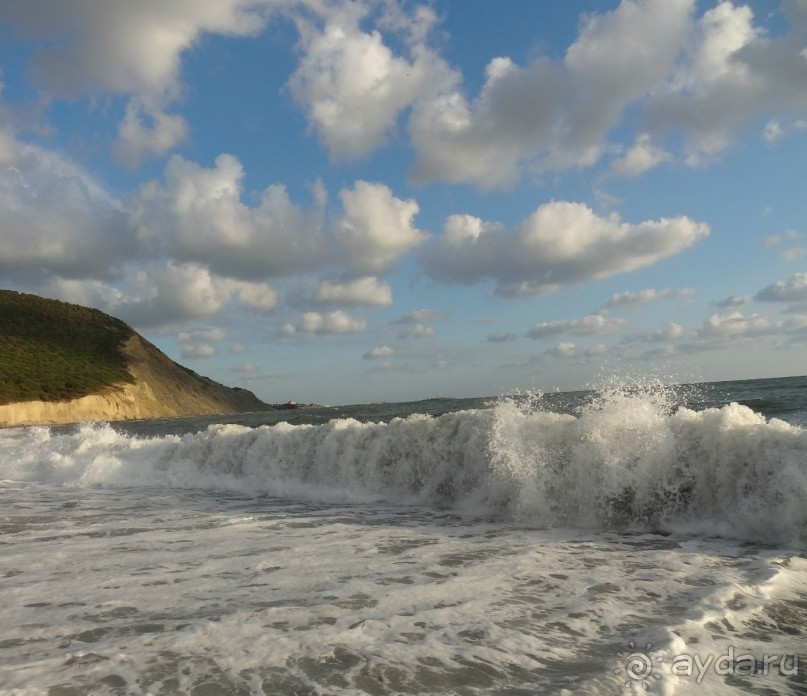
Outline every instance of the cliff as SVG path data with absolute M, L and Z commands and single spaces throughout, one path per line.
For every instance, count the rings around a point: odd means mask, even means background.
M 263 410 L 271 408 L 247 390 L 227 387 L 177 364 L 125 324 L 96 310 L 7 291 L 0 291 L 0 426 L 67 423 L 89 420 L 116 420 L 220 414 Z M 35 393 L 39 399 L 14 398 Z

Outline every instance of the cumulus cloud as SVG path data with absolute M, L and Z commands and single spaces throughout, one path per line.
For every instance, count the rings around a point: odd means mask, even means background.
M 287 275 L 319 268 L 331 259 L 323 233 L 321 211 L 306 212 L 291 202 L 283 185 L 270 186 L 264 191 L 258 207 L 247 206 L 241 200 L 244 171 L 238 159 L 231 155 L 223 154 L 216 158 L 214 168 L 207 168 L 174 155 L 165 167 L 164 184 L 154 181 L 141 185 L 128 200 L 131 223 L 142 243 L 156 252 L 162 250 L 180 260 L 205 264 L 216 273 L 247 279 Z
M 489 333 L 486 339 L 489 343 L 490 342 L 498 343 L 512 341 L 517 338 L 516 334 L 509 332 L 501 331 Z
M 537 340 L 562 335 L 589 336 L 598 336 L 611 334 L 619 330 L 626 322 L 622 319 L 609 319 L 597 314 L 593 314 L 580 319 L 561 320 L 557 321 L 537 323 L 527 331 L 527 336 Z
M 606 346 L 602 344 L 597 344 L 589 346 L 579 346 L 572 342 L 562 342 L 544 351 L 545 355 L 562 358 L 581 358 L 585 359 L 601 357 L 606 353 Z
M 369 360 L 374 360 L 387 358 L 391 356 L 395 353 L 394 349 L 388 346 L 381 346 L 379 347 L 375 347 L 364 354 L 362 359 Z
M 723 2 L 704 13 L 695 26 L 692 38 L 675 74 L 654 92 L 647 107 L 645 121 L 652 128 L 679 128 L 686 135 L 689 164 L 696 164 L 724 149 L 739 128 L 757 118 L 774 115 L 778 120 L 766 130 L 768 139 L 775 139 L 783 134 L 782 120 L 796 120 L 807 111 L 807 63 L 804 59 L 804 11 L 802 2 L 783 2 L 781 7 L 790 32 L 772 39 L 755 21 L 750 6 Z
M 61 155 L 33 146 L 20 143 L 9 136 L 4 157 L 7 166 L 0 168 L 0 238 L 0 273 L 12 276 L 37 274 L 45 277 L 55 274 L 68 278 L 89 278 L 110 279 L 123 263 L 137 257 L 139 253 L 137 242 L 129 230 L 120 203 L 114 199 L 85 171 Z
M 217 353 L 216 349 L 208 344 L 202 343 L 200 344 L 186 344 L 182 346 L 181 353 L 181 357 L 184 359 L 197 359 L 211 357 Z
M 514 181 L 523 165 L 557 168 L 592 165 L 601 157 L 605 135 L 619 123 L 624 109 L 647 93 L 670 73 L 691 28 L 692 0 L 624 0 L 614 11 L 585 16 L 577 40 L 571 45 L 561 61 L 540 56 L 525 66 L 517 66 L 509 57 L 495 57 L 487 66 L 486 79 L 479 95 L 470 100 L 458 89 L 443 89 L 435 97 L 417 101 L 409 126 L 418 159 L 412 174 L 417 181 L 473 182 L 483 187 L 499 186 Z
M 426 239 L 428 235 L 414 227 L 413 218 L 419 211 L 419 206 L 413 199 L 405 200 L 396 198 L 388 187 L 382 184 L 357 181 L 352 189 L 344 189 L 339 193 L 344 212 L 343 216 L 333 223 L 333 235 L 341 250 L 342 261 L 348 269 L 358 274 L 377 274 L 390 270 L 399 259 Z
M 177 333 L 177 339 L 180 343 L 189 344 L 203 342 L 217 342 L 226 339 L 226 334 L 223 330 L 216 328 L 207 328 L 205 329 L 199 329 L 192 331 Z
M 151 263 L 144 266 L 127 268 L 120 289 L 105 283 L 89 280 L 67 280 L 57 277 L 50 280 L 43 288 L 46 295 L 72 302 L 93 306 L 115 315 L 137 327 L 148 328 L 213 317 L 230 305 L 254 310 L 255 297 L 276 298 L 276 294 L 269 286 L 259 283 L 249 283 L 215 275 L 207 267 L 197 264 L 181 264 L 170 261 L 164 264 Z
M 638 343 L 653 343 L 667 341 L 673 341 L 680 338 L 684 335 L 684 327 L 678 323 L 672 322 L 659 329 L 643 332 L 638 332 L 626 334 L 620 341 L 625 344 Z
M 448 218 L 443 235 L 422 253 L 421 260 L 428 273 L 437 280 L 452 283 L 473 283 L 485 279 L 494 279 L 498 296 L 509 297 L 550 294 L 567 284 L 603 278 L 647 266 L 690 247 L 708 235 L 709 226 L 683 216 L 643 222 L 635 225 L 622 222 L 616 213 L 601 218 L 584 204 L 554 201 L 543 206 L 513 230 L 469 215 L 453 215 Z
M 381 281 L 375 277 L 370 276 L 350 281 L 342 282 L 331 281 L 326 279 L 320 282 L 315 293 L 316 302 L 351 305 L 390 306 L 393 302 L 392 291 L 389 284 Z
M 600 308 L 599 312 L 607 312 L 611 310 L 644 304 L 651 302 L 680 297 L 691 297 L 694 293 L 694 289 L 690 288 L 684 288 L 676 290 L 666 288 L 659 290 L 650 288 L 635 292 L 628 291 L 613 294 L 610 300 Z
M 786 281 L 779 281 L 767 286 L 754 295 L 754 300 L 765 302 L 798 302 L 807 301 L 807 273 L 796 273 Z
M 407 313 L 391 321 L 392 324 L 407 324 L 442 319 L 446 317 L 447 313 L 443 311 L 425 308 Z
M 316 5 L 317 13 L 297 18 L 303 55 L 297 68 L 289 81 L 290 90 L 296 101 L 304 108 L 309 124 L 334 160 L 359 158 L 369 154 L 383 144 L 396 127 L 398 115 L 420 95 L 434 89 L 438 83 L 452 83 L 457 79 L 442 59 L 428 49 L 425 40 L 435 20 L 434 12 L 425 7 L 419 7 L 409 16 L 396 6 L 380 4 L 382 28 L 404 35 L 404 46 L 409 56 L 395 55 L 378 29 L 364 30 L 360 25 L 366 20 L 367 6 L 357 3 Z
M 173 0 L 169 3 L 147 0 L 131 3 L 109 2 L 105 0 L 44 0 L 36 3 L 4 3 L 0 11 L 13 25 L 36 41 L 31 70 L 39 87 L 55 95 L 71 98 L 108 93 L 132 96 L 120 125 L 116 150 L 119 158 L 134 166 L 144 154 L 163 154 L 185 136 L 186 126 L 181 116 L 167 113 L 165 109 L 182 92 L 179 79 L 181 53 L 196 44 L 205 33 L 239 36 L 255 35 L 263 29 L 275 0 Z
M 734 309 L 743 306 L 752 300 L 751 296 L 738 296 L 732 295 L 721 300 L 712 302 L 713 306 L 723 309 Z
M 353 317 L 341 310 L 328 313 L 307 312 L 302 314 L 298 322 L 294 323 L 286 323 L 282 328 L 282 334 L 288 338 L 300 333 L 306 333 L 320 335 L 340 334 L 364 331 L 367 327 L 367 322 L 363 319 Z
M 664 163 L 673 159 L 671 154 L 653 143 L 649 134 L 643 133 L 638 136 L 634 145 L 630 148 L 620 157 L 613 161 L 609 169 L 609 173 L 614 176 L 624 177 L 637 176 Z
M 415 324 L 406 328 L 401 330 L 398 334 L 398 338 L 402 339 L 411 338 L 426 338 L 435 336 L 436 332 L 434 328 L 420 323 L 415 323 Z
M 118 136 L 113 148 L 113 153 L 118 160 L 130 168 L 137 168 L 146 155 L 160 156 L 165 154 L 186 137 L 187 125 L 184 119 L 176 114 L 167 114 L 157 110 L 150 110 L 132 98 L 128 104 L 125 115 L 118 128 Z
M 735 344 L 742 340 L 776 334 L 782 326 L 759 314 L 744 315 L 741 311 L 734 310 L 725 312 L 712 314 L 694 333 L 695 341 L 690 347 L 705 349 L 712 348 L 719 348 Z

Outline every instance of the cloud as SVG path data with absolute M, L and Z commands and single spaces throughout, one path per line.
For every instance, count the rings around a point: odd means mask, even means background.
M 486 339 L 489 342 L 499 343 L 512 341 L 517 338 L 516 334 L 502 331 L 498 331 L 489 334 Z
M 341 250 L 342 261 L 348 270 L 358 274 L 377 274 L 390 270 L 401 257 L 426 240 L 427 235 L 413 226 L 413 218 L 419 211 L 419 206 L 413 199 L 403 200 L 395 197 L 386 185 L 357 180 L 353 189 L 343 189 L 339 194 L 344 212 L 343 216 L 334 222 L 332 228 L 334 237 Z
M 640 343 L 651 343 L 676 340 L 684 335 L 684 327 L 677 323 L 672 322 L 661 328 L 651 331 L 630 333 L 622 337 L 621 341 L 623 344 Z
M 140 166 L 141 160 L 147 155 L 163 156 L 186 137 L 188 128 L 184 118 L 175 114 L 167 114 L 157 110 L 150 110 L 135 100 L 130 100 L 125 115 L 118 128 L 118 136 L 113 148 L 115 158 L 128 167 L 134 169 Z
M 656 167 L 665 162 L 672 160 L 673 156 L 662 148 L 652 143 L 650 134 L 643 133 L 638 136 L 633 146 L 625 152 L 623 156 L 613 161 L 608 172 L 613 176 L 625 177 L 638 176 Z
M 38 87 L 59 97 L 72 98 L 110 93 L 131 96 L 120 126 L 116 146 L 117 155 L 129 165 L 136 165 L 144 154 L 163 154 L 185 136 L 186 126 L 181 116 L 166 113 L 165 108 L 180 95 L 182 88 L 179 78 L 182 53 L 194 45 L 207 33 L 235 36 L 254 36 L 265 26 L 273 0 L 173 0 L 169 3 L 146 0 L 130 3 L 109 2 L 105 0 L 43 0 L 36 3 L 5 3 L 1 11 L 12 24 L 36 42 L 30 68 Z
M 375 277 L 370 276 L 344 282 L 337 282 L 323 279 L 319 284 L 315 294 L 316 302 L 352 305 L 383 306 L 390 306 L 393 302 L 392 291 L 390 285 L 380 281 Z
M 392 324 L 404 324 L 417 323 L 425 321 L 438 320 L 445 318 L 448 314 L 444 311 L 428 309 L 424 308 L 419 310 L 413 311 L 403 315 L 391 321 Z
M 282 334 L 288 338 L 299 333 L 307 333 L 321 335 L 339 334 L 364 331 L 367 327 L 367 322 L 363 319 L 354 318 L 343 311 L 339 310 L 329 313 L 305 312 L 297 323 L 287 323 L 282 328 Z
M 315 270 L 332 259 L 323 234 L 321 211 L 306 212 L 291 202 L 284 186 L 274 185 L 264 190 L 258 207 L 249 207 L 241 201 L 243 167 L 233 155 L 223 154 L 216 158 L 214 167 L 209 169 L 175 155 L 165 166 L 164 184 L 154 181 L 141 185 L 129 199 L 130 221 L 142 243 L 156 252 L 168 253 L 178 260 L 204 264 L 216 273 L 244 279 L 274 277 Z
M 244 345 L 240 344 L 231 344 L 228 349 L 231 354 L 235 355 L 239 355 L 245 352 L 246 349 Z
M 188 332 L 179 332 L 176 339 L 181 343 L 187 344 L 191 343 L 208 342 L 218 342 L 226 339 L 226 334 L 223 330 L 216 328 L 210 328 L 206 329 L 200 329 Z
M 390 357 L 395 353 L 394 349 L 388 346 L 382 346 L 378 347 L 375 347 L 363 355 L 363 359 L 368 360 L 376 360 Z
M 543 205 L 531 216 L 517 227 L 511 229 L 467 215 L 453 215 L 448 218 L 443 235 L 421 253 L 421 260 L 429 275 L 442 282 L 471 284 L 487 278 L 496 281 L 495 294 L 506 297 L 552 294 L 564 285 L 598 279 L 644 267 L 682 251 L 709 235 L 708 224 L 695 222 L 684 216 L 643 222 L 635 225 L 622 222 L 617 213 L 601 218 L 584 204 L 554 201 Z
M 609 319 L 597 314 L 593 314 L 580 319 L 563 320 L 538 323 L 528 330 L 527 336 L 537 340 L 562 335 L 589 336 L 600 336 L 615 333 L 626 323 L 623 319 Z
M 756 293 L 753 300 L 765 302 L 796 302 L 807 301 L 807 273 L 796 273 L 786 281 L 779 281 L 768 286 Z
M 704 323 L 694 331 L 694 340 L 681 347 L 688 351 L 728 348 L 749 339 L 775 335 L 781 329 L 781 325 L 771 321 L 768 317 L 758 314 L 745 315 L 737 309 L 711 314 Z
M 398 338 L 403 339 L 412 337 L 415 338 L 426 338 L 436 336 L 436 331 L 432 327 L 419 323 L 415 324 L 402 330 L 398 334 Z
M 399 8 L 379 3 L 382 15 L 378 23 L 395 34 L 405 34 L 403 45 L 409 56 L 395 55 L 378 29 L 364 31 L 359 25 L 367 20 L 367 9 L 362 3 L 317 5 L 317 14 L 297 18 L 303 54 L 299 65 L 289 80 L 290 93 L 304 109 L 310 126 L 334 161 L 364 157 L 382 145 L 396 128 L 399 113 L 423 93 L 433 91 L 438 83 L 452 84 L 457 79 L 443 61 L 427 48 L 425 39 L 436 20 L 432 11 L 422 5 L 409 17 Z
M 408 127 L 418 159 L 412 173 L 417 182 L 441 181 L 474 183 L 485 188 L 505 185 L 515 181 L 523 167 L 558 169 L 593 165 L 603 152 L 605 136 L 618 125 L 625 110 L 668 76 L 691 28 L 692 0 L 624 0 L 613 12 L 585 15 L 578 37 L 560 61 L 540 56 L 522 68 L 506 57 L 493 58 L 487 66 L 485 82 L 479 94 L 470 100 L 457 88 L 440 90 L 434 97 L 417 101 Z
M 182 359 L 197 359 L 211 357 L 217 353 L 216 349 L 212 345 L 201 343 L 203 344 L 187 344 L 182 346 L 181 355 Z
M 680 297 L 688 297 L 694 294 L 694 289 L 690 288 L 684 288 L 677 290 L 673 290 L 669 288 L 658 290 L 650 288 L 635 292 L 627 291 L 620 293 L 615 293 L 608 302 L 603 305 L 599 310 L 601 312 L 607 312 L 611 310 L 643 304 L 651 302 Z
M 7 166 L 0 168 L 0 239 L 0 273 L 20 277 L 60 275 L 66 278 L 85 278 L 108 279 L 114 276 L 122 264 L 141 255 L 136 240 L 127 227 L 125 215 L 119 203 L 84 170 L 60 155 L 37 147 L 20 143 L 9 136 L 4 157 Z
M 571 342 L 562 342 L 546 350 L 544 354 L 549 356 L 563 358 L 581 358 L 585 359 L 601 357 L 606 353 L 606 346 L 602 344 L 597 344 L 590 346 L 578 346 Z
M 733 295 L 718 301 L 713 301 L 712 304 L 716 307 L 723 309 L 732 309 L 741 307 L 751 301 L 752 297 L 748 295 L 744 296 L 737 296 Z
M 255 297 L 276 298 L 276 293 L 266 284 L 239 281 L 215 275 L 207 267 L 197 264 L 180 264 L 170 261 L 164 264 L 152 263 L 142 267 L 127 267 L 120 289 L 98 281 L 86 280 L 68 280 L 55 277 L 42 287 L 44 294 L 67 301 L 93 306 L 120 318 L 135 326 L 144 328 L 169 325 L 186 321 L 213 317 L 230 305 L 254 310 Z
M 803 57 L 804 11 L 800 2 L 783 2 L 781 8 L 790 32 L 772 39 L 755 21 L 749 6 L 722 2 L 703 14 L 696 24 L 689 46 L 677 71 L 665 85 L 659 85 L 649 101 L 645 114 L 645 125 L 655 129 L 682 129 L 685 135 L 689 163 L 695 165 L 723 150 L 742 126 L 760 117 L 778 116 L 769 122 L 764 133 L 769 141 L 781 136 L 786 128 L 779 122 L 784 119 L 795 119 L 807 110 L 807 62 Z

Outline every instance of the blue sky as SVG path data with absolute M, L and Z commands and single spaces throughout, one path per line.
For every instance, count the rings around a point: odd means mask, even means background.
M 626 373 L 677 382 L 803 374 L 807 331 L 807 228 L 804 221 L 807 150 L 807 1 L 741 3 L 650 0 L 595 2 L 514 1 L 504 5 L 479 1 L 307 0 L 40 0 L 28 3 L 0 0 L 0 286 L 98 307 L 129 322 L 173 358 L 224 383 L 250 388 L 267 401 L 355 402 L 498 394 L 515 388 L 574 389 Z

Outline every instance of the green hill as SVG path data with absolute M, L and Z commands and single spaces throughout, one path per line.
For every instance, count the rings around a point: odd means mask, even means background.
M 89 394 L 116 383 L 131 383 L 135 381 L 127 368 L 127 361 L 122 351 L 122 345 L 135 332 L 124 323 L 98 310 L 12 291 L 0 290 L 0 404 L 31 400 L 52 401 L 69 400 Z

